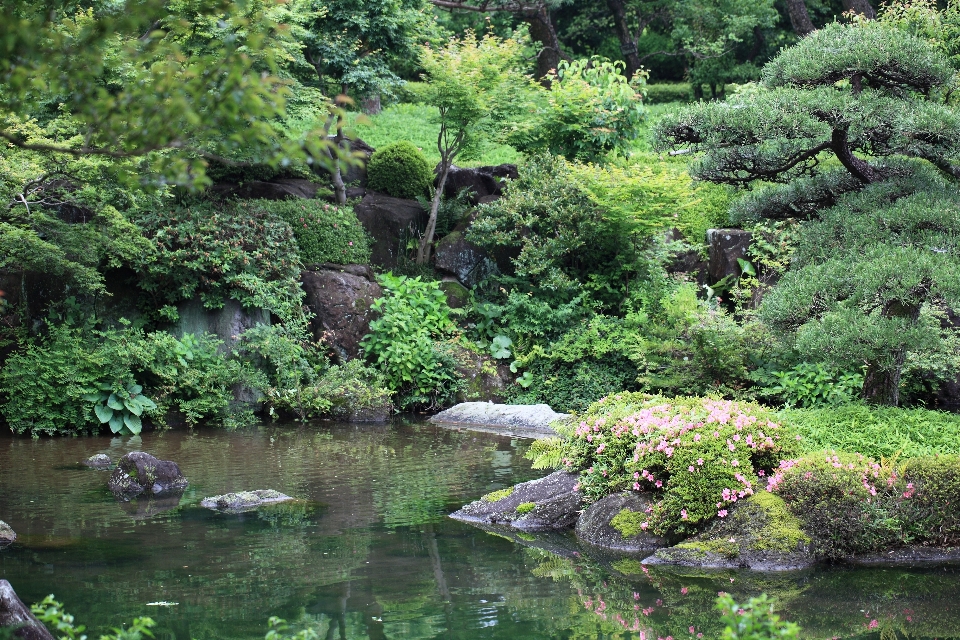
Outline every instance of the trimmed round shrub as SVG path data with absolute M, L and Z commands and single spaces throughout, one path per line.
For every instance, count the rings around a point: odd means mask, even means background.
M 317 200 L 263 200 L 254 202 L 256 207 L 266 211 L 287 222 L 291 227 L 299 249 L 300 261 L 306 265 L 323 263 L 348 264 L 367 264 L 370 259 L 371 240 L 350 206 L 337 206 Z
M 373 153 L 367 167 L 368 178 L 367 189 L 380 192 L 397 198 L 414 199 L 420 196 L 427 196 L 434 181 L 434 174 L 424 154 L 413 144 L 405 140 L 384 146 Z

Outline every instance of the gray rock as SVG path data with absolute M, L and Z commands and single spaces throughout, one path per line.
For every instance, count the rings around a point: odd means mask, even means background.
M 112 460 L 107 454 L 96 454 L 84 460 L 82 464 L 89 467 L 97 469 L 104 469 L 109 468 L 112 464 Z
M 0 579 L 0 629 L 14 629 L 12 637 L 24 640 L 55 640 L 53 636 L 42 623 L 37 620 L 30 610 L 19 598 L 8 581 Z
M 518 484 L 511 488 L 491 493 L 451 514 L 451 518 L 464 522 L 507 526 L 524 531 L 546 531 L 570 528 L 576 521 L 583 504 L 582 492 L 574 490 L 578 476 L 564 471 L 558 471 L 541 479 Z
M 463 285 L 469 288 L 475 286 L 488 276 L 498 271 L 496 262 L 488 256 L 486 252 L 472 244 L 465 239 L 462 231 L 454 230 L 439 241 L 436 246 L 435 253 L 435 268 L 439 271 L 453 275 Z
M 342 178 L 345 184 L 353 184 L 360 188 L 365 188 L 367 181 L 367 165 L 371 156 L 375 151 L 375 149 L 359 138 L 352 139 L 346 138 L 341 141 L 341 148 L 354 153 L 361 162 L 356 165 L 349 165 L 342 172 Z M 329 179 L 329 174 L 321 173 L 325 178 Z M 331 140 L 336 136 L 330 136 Z
M 270 313 L 263 309 L 252 309 L 244 308 L 236 300 L 227 300 L 221 309 L 206 309 L 199 297 L 180 304 L 178 309 L 179 319 L 174 332 L 178 337 L 188 333 L 196 335 L 207 333 L 215 334 L 223 343 L 219 350 L 223 353 L 228 353 L 235 347 L 239 334 L 259 324 L 271 325 Z
M 716 520 L 704 531 L 672 547 L 660 550 L 644 560 L 643 564 L 667 564 L 703 568 L 743 568 L 761 571 L 781 571 L 803 569 L 816 563 L 812 548 L 811 539 L 800 527 L 800 522 L 789 510 L 781 498 L 765 491 L 761 491 L 751 497 L 740 501 L 731 508 L 726 518 Z
M 739 277 L 742 272 L 737 259 L 748 257 L 746 256 L 752 240 L 752 233 L 741 229 L 708 229 L 707 234 L 707 239 L 709 258 L 708 272 L 711 284 L 717 283 L 725 277 L 730 276 Z
M 453 344 L 448 346 L 448 352 L 453 356 L 457 372 L 465 381 L 465 388 L 456 395 L 459 402 L 501 402 L 508 387 L 512 382 L 513 376 L 504 360 L 497 361 L 488 355 L 482 354 L 458 345 Z M 512 427 L 518 435 L 526 435 L 534 437 L 548 435 L 538 427 L 531 429 Z M 498 430 L 496 426 L 484 427 L 493 432 L 506 433 L 502 430 Z M 439 424 L 458 424 L 442 422 L 445 417 L 441 416 L 440 420 L 435 422 Z M 549 435 L 556 435 L 551 429 Z M 470 425 L 472 429 L 479 425 Z
M 362 265 L 320 265 L 316 270 L 302 271 L 301 284 L 306 294 L 305 303 L 314 315 L 311 325 L 315 340 L 321 340 L 333 350 L 341 363 L 362 355 L 360 341 L 369 331 L 369 325 L 374 316 L 371 304 L 382 295 L 382 290 L 369 267 Z
M 425 228 L 428 216 L 427 212 L 417 201 L 395 198 L 368 190 L 362 200 L 354 206 L 354 212 L 365 230 L 371 235 L 373 242 L 371 249 L 371 262 L 389 270 L 397 266 L 399 256 L 403 250 L 408 239 L 419 237 L 419 233 Z
M 17 537 L 13 529 L 6 523 L 0 520 L 0 548 L 7 546 L 15 541 Z
M 932 547 L 905 547 L 897 549 L 892 549 L 883 553 L 853 556 L 844 559 L 845 563 L 861 566 L 928 566 L 932 564 L 942 564 L 949 563 L 954 564 L 960 562 L 960 548 Z
M 662 537 L 640 530 L 635 533 L 629 530 L 630 535 L 625 536 L 623 532 L 610 522 L 625 512 L 625 515 L 639 514 L 633 517 L 646 518 L 654 502 L 646 493 L 624 492 L 609 495 L 590 505 L 578 518 L 575 530 L 578 539 L 589 544 L 614 551 L 635 553 L 657 549 L 667 546 L 668 542 Z
M 557 413 L 546 404 L 528 405 L 515 405 L 495 404 L 487 402 L 464 402 L 439 413 L 430 418 L 432 423 L 495 428 L 506 434 L 522 432 L 527 435 L 555 436 L 556 434 L 549 426 L 555 421 L 568 418 L 568 414 Z
M 470 302 L 470 291 L 457 281 L 450 279 L 445 279 L 439 283 L 439 286 L 446 296 L 447 304 L 451 309 L 458 309 L 466 307 Z
M 449 171 L 444 187 L 444 196 L 448 198 L 454 198 L 463 190 L 469 190 L 471 202 L 475 205 L 482 198 L 487 198 L 491 196 L 501 196 L 505 179 L 516 179 L 518 175 L 517 166 L 512 164 L 501 164 L 503 165 L 467 168 L 452 166 Z M 435 181 L 435 187 L 439 179 L 439 175 Z
M 289 501 L 295 499 L 275 490 L 256 490 L 232 493 L 206 498 L 199 503 L 204 507 L 215 510 L 230 513 L 238 513 L 252 511 L 264 505 Z
M 181 493 L 188 485 L 188 481 L 182 474 L 177 464 L 171 461 L 162 461 L 151 455 L 143 452 L 131 452 L 120 458 L 108 483 L 110 490 L 120 499 L 129 500 L 142 494 L 151 494 L 157 496 L 169 496 Z

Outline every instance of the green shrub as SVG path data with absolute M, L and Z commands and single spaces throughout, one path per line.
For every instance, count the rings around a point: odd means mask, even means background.
M 221 308 L 227 299 L 238 300 L 244 307 L 265 308 L 285 320 L 301 315 L 303 293 L 299 285 L 301 267 L 290 225 L 248 202 L 206 203 L 182 209 L 156 210 L 142 215 L 135 221 L 156 248 L 156 254 L 147 256 L 138 264 L 138 285 L 151 296 L 150 310 L 159 309 L 160 315 L 175 321 L 177 317 L 176 304 L 198 295 L 207 309 Z
M 174 408 L 182 412 L 188 424 L 194 424 L 202 420 L 223 422 L 235 417 L 230 407 L 234 399 L 233 389 L 235 385 L 244 384 L 250 374 L 239 360 L 226 358 L 220 351 L 223 342 L 213 334 L 186 334 L 179 338 L 165 332 L 147 334 L 145 347 L 148 355 L 144 367 L 144 381 L 159 406 L 158 417 L 163 415 L 169 409 Z
M 781 458 L 796 450 L 796 441 L 790 432 L 773 421 L 774 415 L 759 405 L 700 398 L 670 398 L 633 393 L 622 393 L 602 399 L 571 421 L 565 439 L 559 442 L 562 466 L 570 470 L 581 470 L 579 486 L 588 499 L 595 500 L 613 492 L 625 490 L 647 491 L 653 494 L 656 503 L 642 527 L 661 535 L 690 534 L 715 517 L 726 517 L 727 506 L 748 495 L 753 495 L 759 475 L 774 469 Z M 535 455 L 543 456 L 545 452 L 537 447 Z
M 349 206 L 338 206 L 316 200 L 260 200 L 250 202 L 251 206 L 261 209 L 287 222 L 291 227 L 299 249 L 300 261 L 306 265 L 325 263 L 346 264 L 368 264 L 370 259 L 370 249 L 372 241 Z
M 604 360 L 587 359 L 577 363 L 569 363 L 558 360 L 538 360 L 527 368 L 529 384 L 525 389 L 520 385 L 510 388 L 507 398 L 509 402 L 519 404 L 530 404 L 547 403 L 558 412 L 575 412 L 585 410 L 589 405 L 603 397 L 619 391 L 636 389 L 636 368 L 628 359 L 615 356 Z
M 692 86 L 688 83 L 652 83 L 645 86 L 645 93 L 644 102 L 647 104 L 659 104 L 675 102 L 690 102 L 693 98 Z
M 863 383 L 863 373 L 842 371 L 835 368 L 830 368 L 821 363 L 802 362 L 788 370 L 771 372 L 777 383 L 767 388 L 764 393 L 777 398 L 787 407 L 804 407 L 833 406 L 852 403 L 859 396 Z
M 52 327 L 48 336 L 29 343 L 24 351 L 10 355 L 0 374 L 0 385 L 7 399 L 0 409 L 14 433 L 29 432 L 32 436 L 97 432 L 113 415 L 104 420 L 94 412 L 97 405 L 116 407 L 121 421 L 115 431 L 139 429 L 139 413 L 131 426 L 124 425 L 122 416 L 134 413 L 125 407 L 123 400 L 140 393 L 133 393 L 138 387 L 133 371 L 141 359 L 142 333 L 126 330 L 96 331 L 86 336 L 80 330 L 65 326 Z M 140 407 L 142 415 L 151 415 L 155 410 L 150 404 Z M 101 401 L 101 392 L 109 396 Z
M 385 295 L 376 301 L 373 308 L 380 313 L 380 317 L 370 323 L 370 333 L 362 340 L 367 358 L 384 373 L 388 388 L 399 394 L 398 405 L 401 409 L 440 407 L 451 402 L 463 385 L 463 380 L 457 372 L 455 358 L 443 349 L 438 341 L 451 333 L 454 328 L 444 294 L 436 282 L 426 282 L 388 273 L 378 277 Z
M 331 404 L 325 415 L 332 418 L 346 419 L 363 414 L 368 411 L 388 411 L 391 407 L 391 392 L 387 389 L 383 374 L 374 368 L 366 366 L 361 360 L 355 359 L 341 365 L 333 365 L 321 374 L 316 384 L 319 395 L 328 399 Z
M 859 452 L 872 458 L 911 457 L 932 455 L 940 453 L 960 454 L 960 415 L 928 410 L 876 407 L 857 403 L 833 407 L 782 410 L 777 417 L 802 436 L 801 446 L 806 451 L 833 449 L 849 452 Z
M 367 188 L 374 191 L 379 191 L 398 198 L 413 199 L 429 195 L 434 181 L 434 174 L 429 164 L 421 151 L 409 141 L 400 141 L 384 146 L 373 153 L 367 166 L 368 179 Z

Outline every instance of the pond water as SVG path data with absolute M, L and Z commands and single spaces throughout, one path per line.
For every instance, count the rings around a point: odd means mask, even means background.
M 29 604 L 53 592 L 93 636 L 140 615 L 157 619 L 157 639 L 263 638 L 270 615 L 285 618 L 293 629 L 313 627 L 321 638 L 671 638 L 720 637 L 713 600 L 721 589 L 741 599 L 764 591 L 778 598 L 780 614 L 801 624 L 808 638 L 960 638 L 960 570 L 954 566 L 918 569 L 829 569 L 773 576 L 739 571 L 702 572 L 641 566 L 636 560 L 603 557 L 578 548 L 572 538 L 519 536 L 511 540 L 450 520 L 445 515 L 487 492 L 539 476 L 522 457 L 529 441 L 402 421 L 385 427 L 332 424 L 264 426 L 232 432 L 209 429 L 149 433 L 133 438 L 90 437 L 35 440 L 0 434 L 0 514 L 21 536 L 16 544 L 0 553 L 0 573 Z M 119 503 L 106 488 L 107 473 L 80 467 L 77 462 L 101 451 L 115 458 L 135 449 L 178 462 L 191 484 L 179 503 Z M 240 516 L 215 513 L 198 506 L 202 498 L 231 491 L 263 488 L 280 490 L 302 501 Z

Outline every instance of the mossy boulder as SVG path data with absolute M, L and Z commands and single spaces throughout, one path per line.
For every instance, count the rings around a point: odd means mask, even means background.
M 179 494 L 188 486 L 188 482 L 181 472 L 177 464 L 171 461 L 164 461 L 144 452 L 130 452 L 119 459 L 108 483 L 110 490 L 119 498 L 127 501 L 141 494 L 151 494 L 157 496 L 169 496 Z
M 489 524 L 506 526 L 523 531 L 545 531 L 567 529 L 575 523 L 583 504 L 583 495 L 576 489 L 578 476 L 563 471 L 559 471 L 540 479 L 518 484 L 513 487 L 493 492 L 465 506 L 450 516 L 454 519 L 475 524 Z
M 93 455 L 84 460 L 82 464 L 88 467 L 96 469 L 108 469 L 112 464 L 112 459 L 107 455 L 102 453 Z
M 764 571 L 779 571 L 805 568 L 816 562 L 811 547 L 811 538 L 802 529 L 799 519 L 791 513 L 782 499 L 766 491 L 762 491 L 737 503 L 726 518 L 716 520 L 703 532 L 667 549 L 662 549 L 643 561 L 647 564 L 672 564 L 685 566 L 711 568 L 746 568 Z
M 653 501 L 646 493 L 624 492 L 609 495 L 592 504 L 579 517 L 575 529 L 577 537 L 582 541 L 592 545 L 615 551 L 636 553 L 666 547 L 668 542 L 662 537 L 649 533 L 644 525 L 650 518 L 649 513 L 653 507 Z

